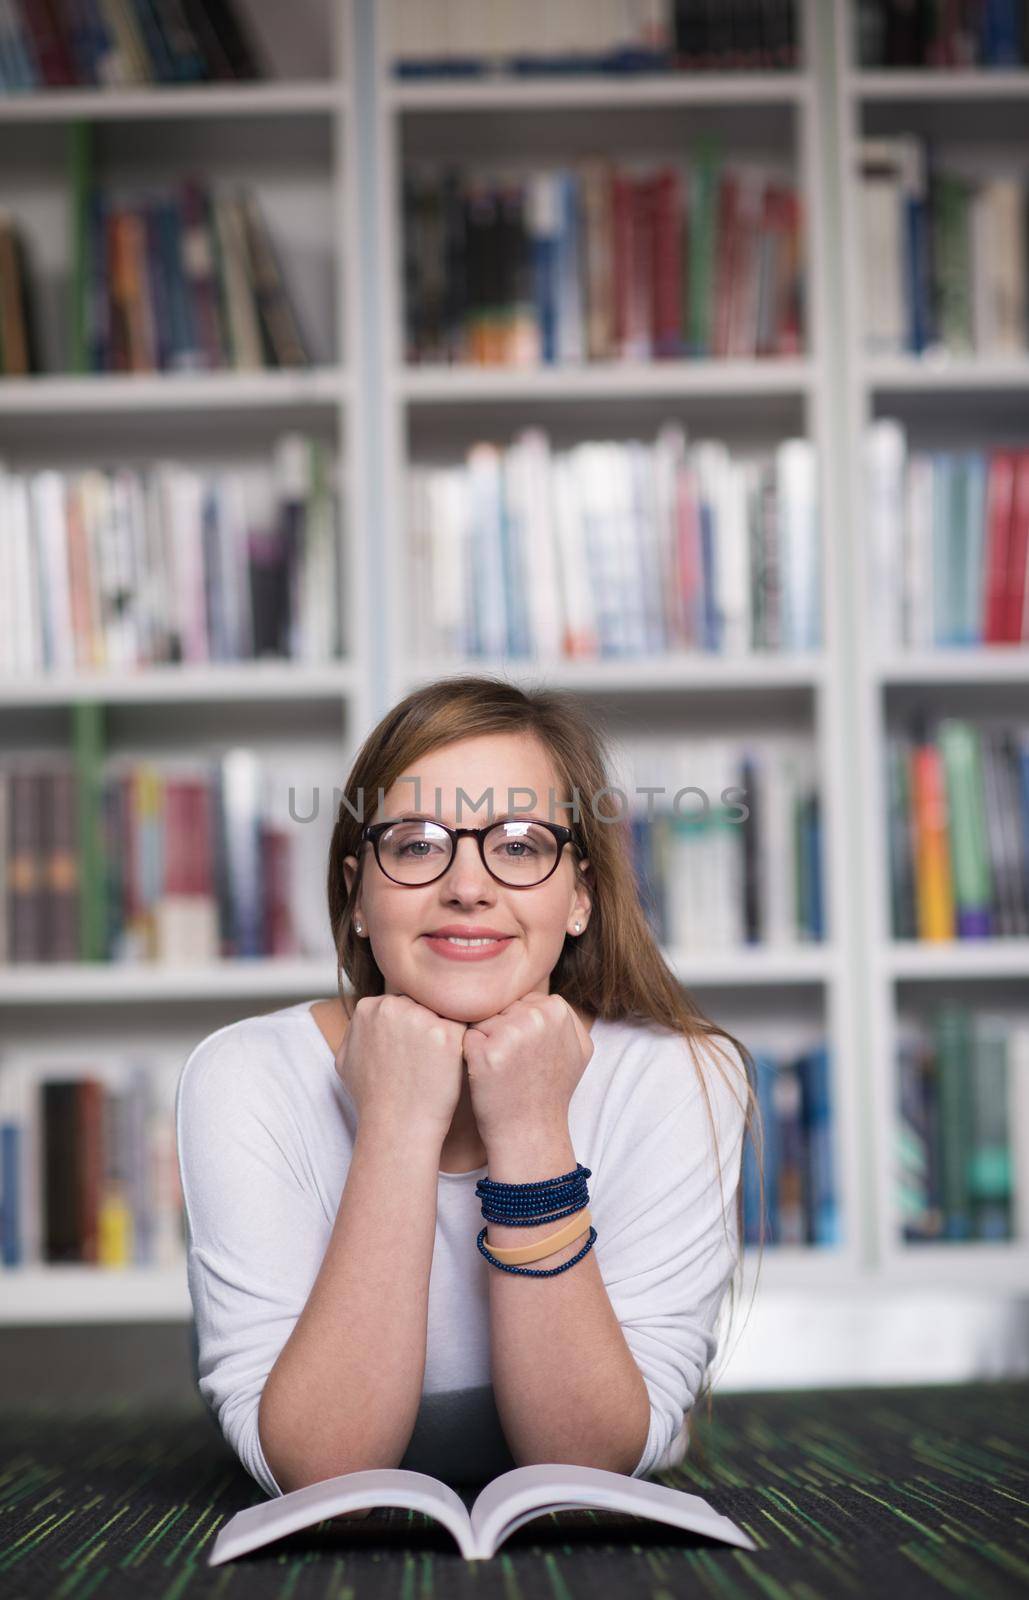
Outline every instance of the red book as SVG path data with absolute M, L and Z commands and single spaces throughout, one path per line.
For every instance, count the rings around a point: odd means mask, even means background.
M 190 840 L 189 893 L 214 900 L 215 892 L 212 850 L 210 797 L 207 786 L 201 778 L 190 783 Z
M 164 894 L 168 896 L 186 896 L 192 892 L 190 877 L 190 859 L 192 851 L 191 826 L 192 822 L 190 788 L 188 782 L 175 778 L 165 780 L 164 797 Z
M 696 623 L 702 607 L 700 588 L 702 580 L 699 549 L 698 490 L 695 472 L 691 466 L 684 464 L 680 468 L 677 478 L 676 514 L 677 561 L 679 581 L 679 607 L 681 618 L 681 638 L 678 642 L 685 648 L 695 648 L 700 644 L 700 638 Z
M 647 176 L 628 180 L 629 189 L 630 239 L 628 281 L 626 300 L 628 315 L 626 337 L 621 350 L 623 358 L 645 361 L 650 359 L 653 353 L 651 340 L 653 320 L 653 213 L 651 181 Z
M 266 825 L 262 829 L 263 891 L 264 896 L 263 923 L 265 950 L 269 956 L 284 957 L 296 954 L 296 942 L 292 915 L 290 891 L 290 839 L 283 828 Z
M 1010 642 L 1026 642 L 1029 638 L 1029 449 L 1024 449 L 1017 455 L 1012 517 L 1010 526 L 1007 569 L 1007 624 L 1003 637 Z
M 737 212 L 737 178 L 731 173 L 724 173 L 720 179 L 717 208 L 715 264 L 715 293 L 712 353 L 715 357 L 726 357 L 730 352 L 730 330 L 732 307 L 732 289 L 735 276 L 738 243 Z
M 994 450 L 990 455 L 987 479 L 985 573 L 985 613 L 982 623 L 983 642 L 991 644 L 1000 642 L 1008 638 L 1009 544 L 1012 522 L 1016 458 L 1011 451 Z
M 654 355 L 659 358 L 674 358 L 681 354 L 682 305 L 681 300 L 682 278 L 679 179 L 675 168 L 663 167 L 652 180 L 651 199 L 652 233 L 652 319 L 651 338 Z
M 76 83 L 73 61 L 58 20 L 53 0 L 30 0 L 30 4 L 23 4 L 18 7 L 18 19 L 31 36 L 30 49 L 47 87 L 71 86 Z

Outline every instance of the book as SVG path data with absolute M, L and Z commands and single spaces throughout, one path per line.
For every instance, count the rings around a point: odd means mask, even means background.
M 418 1511 L 448 1528 L 466 1560 L 489 1559 L 518 1528 L 537 1517 L 557 1511 L 594 1508 L 638 1516 L 716 1539 L 746 1550 L 757 1550 L 754 1540 L 702 1498 L 664 1485 L 581 1465 L 546 1463 L 517 1468 L 500 1475 L 482 1489 L 469 1510 L 453 1488 L 431 1475 L 400 1469 L 370 1469 L 332 1477 L 239 1511 L 220 1529 L 208 1558 L 208 1566 L 221 1565 L 306 1527 L 363 1507 L 396 1506 Z

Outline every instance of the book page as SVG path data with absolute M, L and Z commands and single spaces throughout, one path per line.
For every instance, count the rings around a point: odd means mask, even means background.
M 600 1469 L 576 1465 L 540 1464 L 506 1472 L 486 1486 L 477 1497 L 470 1515 L 475 1555 L 488 1558 L 520 1526 L 544 1512 L 593 1508 L 629 1513 L 701 1534 L 747 1550 L 758 1549 L 751 1537 L 700 1497 L 659 1484 Z
M 443 1482 L 427 1475 L 400 1469 L 369 1469 L 324 1480 L 247 1508 L 235 1514 L 219 1532 L 207 1562 L 210 1567 L 232 1560 L 296 1531 L 344 1512 L 363 1507 L 396 1506 L 421 1512 L 448 1528 L 466 1558 L 473 1555 L 468 1513 L 458 1494 Z

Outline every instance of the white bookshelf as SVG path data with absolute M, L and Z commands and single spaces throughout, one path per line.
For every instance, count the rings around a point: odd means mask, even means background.
M 884 819 L 879 810 L 884 705 L 898 688 L 1016 694 L 1029 680 L 1027 650 L 873 657 L 866 637 L 857 446 L 864 420 L 883 406 L 955 405 L 984 393 L 1013 412 L 1029 388 L 1029 364 L 865 360 L 856 323 L 853 140 L 867 107 L 953 106 L 964 120 L 1022 102 L 1029 74 L 889 74 L 850 70 L 844 0 L 800 0 L 804 66 L 797 72 L 535 82 L 399 83 L 387 71 L 390 0 L 305 0 L 298 8 L 247 0 L 283 48 L 283 80 L 249 85 L 58 92 L 0 99 L 0 123 L 11 122 L 0 159 L 0 204 L 13 170 L 12 206 L 39 245 L 44 278 L 58 285 L 68 254 L 63 167 L 53 165 L 69 120 L 86 115 L 104 126 L 105 153 L 121 161 L 138 129 L 140 170 L 174 170 L 177 147 L 266 182 L 267 211 L 332 266 L 330 301 L 301 262 L 307 308 L 320 308 L 318 361 L 311 371 L 39 378 L 0 382 L 0 459 L 60 464 L 71 454 L 166 451 L 260 453 L 280 427 L 311 426 L 337 442 L 341 466 L 347 660 L 313 668 L 285 661 L 0 684 L 0 731 L 14 745 L 39 726 L 49 738 L 73 702 L 97 697 L 137 732 L 158 708 L 155 741 L 219 740 L 338 758 L 340 780 L 361 737 L 409 686 L 464 667 L 573 688 L 596 713 L 679 732 L 706 724 L 803 726 L 815 743 L 821 779 L 827 941 L 795 948 L 665 953 L 706 1010 L 746 1040 L 798 1048 L 824 1034 L 830 1045 L 835 1176 L 844 1242 L 838 1248 L 765 1249 L 759 1286 L 819 1296 L 972 1283 L 986 1291 L 1029 1285 L 1026 1245 L 899 1248 L 894 1230 L 891 1160 L 897 986 L 975 982 L 1012 986 L 1029 976 L 1028 942 L 901 948 L 888 937 Z M 478 433 L 503 441 L 529 420 L 572 436 L 625 437 L 667 415 L 721 436 L 770 444 L 795 431 L 818 448 L 822 515 L 824 649 L 809 655 L 547 663 L 411 659 L 405 627 L 403 489 L 407 467 L 430 446 L 456 459 Z M 530 371 L 409 367 L 402 362 L 400 173 L 407 152 L 554 152 L 626 146 L 660 156 L 708 126 L 745 151 L 771 146 L 789 159 L 807 198 L 807 352 L 795 359 L 598 364 Z M 226 962 L 203 968 L 41 966 L 0 968 L 5 1044 L 89 1038 L 91 1048 L 140 1046 L 151 1033 L 182 1057 L 202 1035 L 232 1018 L 336 989 L 332 959 Z M 183 1269 L 36 1268 L 4 1274 L 0 1321 L 16 1323 L 189 1317 Z M 756 1251 L 746 1250 L 746 1281 L 753 1280 Z
M 847 539 L 854 596 L 856 769 L 864 798 L 856 854 L 865 867 L 855 880 L 861 920 L 859 981 L 864 992 L 863 1045 L 869 1068 L 869 1120 L 878 1206 L 876 1252 L 880 1279 L 895 1286 L 948 1285 L 1023 1292 L 1029 1283 L 1029 1239 L 1024 1192 L 1029 1173 L 1016 1168 L 1027 1130 L 1012 1130 L 1017 1238 L 1009 1242 L 905 1242 L 898 1216 L 893 1159 L 898 1120 L 897 1040 L 907 1011 L 923 1016 L 936 1001 L 956 998 L 1024 1019 L 1029 1013 L 1029 940 L 1006 937 L 971 941 L 901 941 L 892 937 L 886 794 L 886 737 L 892 714 L 918 700 L 963 715 L 996 710 L 1024 717 L 1029 687 L 1029 648 L 1019 645 L 882 652 L 877 649 L 860 511 L 864 487 L 860 454 L 864 427 L 877 416 L 898 416 L 914 440 L 988 446 L 996 436 L 1028 438 L 1029 354 L 1000 359 L 937 355 L 869 356 L 864 348 L 856 149 L 861 137 L 908 131 L 931 133 L 942 155 L 970 148 L 981 171 L 1000 153 L 1027 169 L 1024 134 L 1029 116 L 1029 71 L 860 70 L 855 66 L 848 0 L 832 0 L 840 135 L 838 143 L 845 402 Z
M 357 531 L 367 524 L 363 416 L 354 403 L 355 350 L 359 334 L 357 168 L 351 90 L 353 13 L 349 0 L 301 0 L 287 11 L 272 0 L 243 0 L 265 52 L 282 62 L 283 77 L 250 83 L 51 91 L 0 98 L 0 196 L 24 228 L 39 277 L 38 313 L 54 331 L 44 331 L 42 375 L 0 381 L 0 458 L 10 467 L 178 459 L 251 466 L 266 457 L 278 433 L 296 429 L 313 432 L 331 448 L 342 547 L 340 610 L 344 657 L 315 665 L 289 660 L 139 669 L 0 681 L 0 737 L 5 748 L 61 747 L 68 739 L 70 705 L 93 700 L 109 709 L 113 749 L 172 754 L 249 743 L 263 753 L 296 760 L 302 783 L 309 758 L 342 777 L 371 720 L 367 548 Z M 100 176 L 166 180 L 185 170 L 254 184 L 313 355 L 308 369 L 72 375 L 62 368 L 70 258 L 66 148 L 70 122 L 94 122 Z M 0 968 L 3 1052 L 13 1058 L 51 1046 L 60 1061 L 86 1038 L 91 1056 L 122 1053 L 182 1061 L 203 1034 L 242 1015 L 336 990 L 321 867 L 311 890 L 326 931 L 323 957 L 226 961 L 190 968 L 145 964 L 13 964 Z M 173 1266 L 131 1269 L 36 1265 L 2 1272 L 0 1323 L 189 1319 L 185 1261 Z

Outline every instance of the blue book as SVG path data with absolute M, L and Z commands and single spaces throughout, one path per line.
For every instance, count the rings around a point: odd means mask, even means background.
M 534 301 L 540 336 L 541 361 L 554 364 L 558 357 L 557 336 L 559 240 L 559 211 L 556 179 L 552 174 L 540 173 L 535 175 L 530 186 L 528 214 L 531 243 L 531 261 Z
M 981 12 L 980 41 L 980 58 L 984 66 L 1006 68 L 1019 67 L 1023 64 L 1020 49 L 1020 21 L 1018 0 L 987 0 Z
M 840 1243 L 838 1206 L 835 1192 L 830 1094 L 829 1054 L 827 1045 L 820 1044 L 800 1058 L 803 1111 L 807 1143 L 806 1183 L 809 1241 L 816 1245 L 834 1245 Z
M 907 291 L 909 318 L 909 346 L 916 354 L 924 351 L 932 341 L 932 289 L 930 263 L 930 233 L 927 203 L 924 197 L 908 197 L 906 214 L 908 286 Z
M 21 1159 L 21 1130 L 15 1122 L 9 1121 L 0 1125 L 0 1259 L 5 1267 L 13 1267 L 22 1264 L 21 1229 L 19 1198 Z
M 753 1133 L 745 1137 L 741 1180 L 743 1185 L 744 1207 L 744 1244 L 759 1243 L 761 1209 L 758 1158 L 754 1143 L 763 1131 L 763 1158 L 765 1209 L 765 1244 L 775 1241 L 778 1229 L 778 1202 L 779 1148 L 778 1123 L 773 1101 L 773 1089 L 778 1064 L 774 1057 L 759 1051 L 753 1051 L 756 1073 L 756 1091 L 760 1127 L 755 1127 Z

